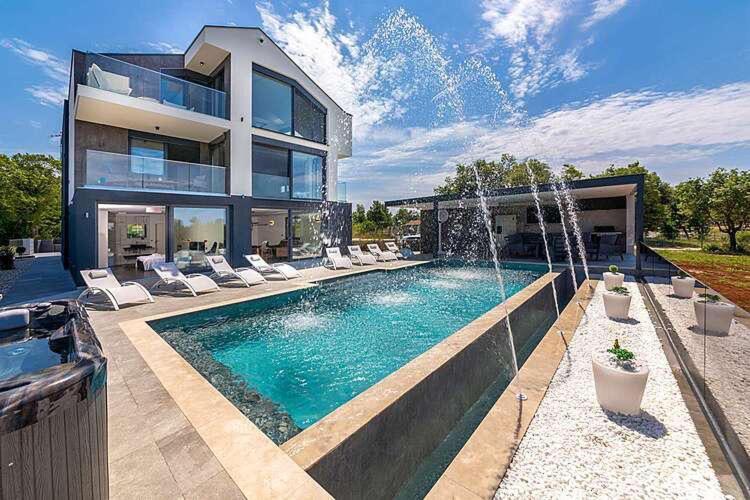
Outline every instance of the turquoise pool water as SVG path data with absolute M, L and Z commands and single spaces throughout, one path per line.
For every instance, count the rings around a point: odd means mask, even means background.
M 365 274 L 322 284 L 318 287 L 153 322 L 151 326 L 171 344 L 259 426 L 278 442 L 309 426 L 498 304 L 500 300 L 494 271 L 488 266 L 443 265 L 429 264 L 415 268 Z M 503 271 L 508 296 L 515 294 L 542 274 L 539 270 L 507 269 Z

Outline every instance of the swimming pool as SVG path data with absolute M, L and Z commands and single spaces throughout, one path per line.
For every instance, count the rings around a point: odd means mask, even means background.
M 414 268 L 371 273 L 335 280 L 316 287 L 151 322 L 151 326 L 219 390 L 277 443 L 283 442 L 348 401 L 498 304 L 500 300 L 494 271 L 489 265 L 440 264 L 432 263 Z M 511 296 L 531 283 L 543 273 L 537 269 L 503 269 L 507 295 Z

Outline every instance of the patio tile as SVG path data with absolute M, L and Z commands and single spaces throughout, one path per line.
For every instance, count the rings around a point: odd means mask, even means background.
M 153 498 L 165 499 L 182 498 L 181 493 L 163 457 L 155 443 L 151 443 L 115 461 L 110 463 L 110 498 L 114 500 L 118 499 Z
M 224 471 L 216 458 L 195 430 L 191 427 L 186 427 L 168 436 L 158 440 L 157 444 L 181 491 L 186 493 Z M 230 484 L 235 487 L 234 483 Z
M 184 498 L 187 500 L 241 500 L 246 498 L 239 489 L 226 472 L 222 471 L 185 493 Z

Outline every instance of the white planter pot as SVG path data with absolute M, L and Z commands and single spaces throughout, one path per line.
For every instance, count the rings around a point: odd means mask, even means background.
M 649 370 L 647 363 L 640 363 L 631 370 L 627 370 L 608 361 L 609 356 L 601 356 L 592 358 L 592 367 L 597 399 L 602 408 L 609 411 L 630 415 L 640 415 L 640 407 L 648 378 Z
M 619 319 L 627 319 L 629 316 L 629 309 L 631 301 L 631 296 L 627 295 L 621 295 L 614 293 L 604 292 L 603 298 L 606 315 L 610 318 Z
M 729 333 L 735 309 L 733 304 L 722 302 L 711 303 L 700 300 L 695 300 L 694 305 L 695 317 L 700 330 L 705 330 L 713 333 L 726 335 Z
M 618 273 L 605 272 L 603 274 L 605 285 L 606 290 L 611 290 L 616 287 L 623 286 L 624 278 L 624 274 Z
M 673 288 L 673 294 L 679 297 L 686 298 L 692 298 L 694 290 L 695 284 L 695 279 L 688 277 L 682 278 L 678 276 L 676 277 L 672 277 L 671 280 Z

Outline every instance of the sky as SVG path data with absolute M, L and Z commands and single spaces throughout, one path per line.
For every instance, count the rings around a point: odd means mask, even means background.
M 497 158 L 504 153 L 544 159 L 556 170 L 571 162 L 588 174 L 638 160 L 670 183 L 705 174 L 717 167 L 750 169 L 750 2 L 745 0 L 699 1 L 669 0 L 531 0 L 259 2 L 239 0 L 131 2 L 5 0 L 0 25 L 0 93 L 0 154 L 35 152 L 59 155 L 62 102 L 66 97 L 71 49 L 98 52 L 183 52 L 204 24 L 260 26 L 338 103 L 354 116 L 354 156 L 340 162 L 340 180 L 346 181 L 350 202 L 359 203 L 431 194 L 460 161 Z

